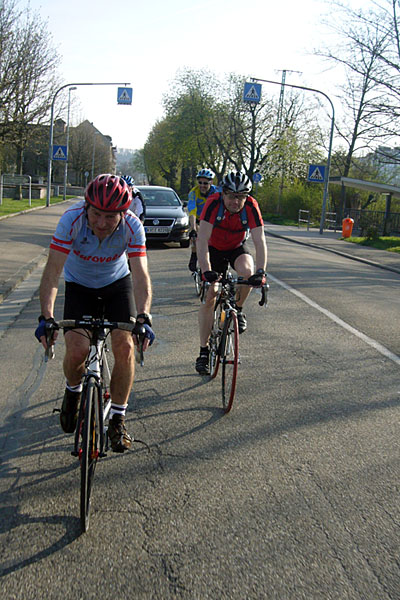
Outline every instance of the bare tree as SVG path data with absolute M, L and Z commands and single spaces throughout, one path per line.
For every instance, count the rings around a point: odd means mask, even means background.
M 18 11 L 14 0 L 3 0 L 0 6 L 0 128 L 0 141 L 13 145 L 18 174 L 23 172 L 23 152 L 29 142 L 33 141 L 39 133 L 39 127 L 47 117 L 53 96 L 59 84 L 56 73 L 59 60 L 57 53 L 51 45 L 46 23 L 42 21 L 38 13 L 32 13 L 29 8 Z

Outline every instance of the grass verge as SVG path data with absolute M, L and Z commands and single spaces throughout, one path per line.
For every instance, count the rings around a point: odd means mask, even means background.
M 358 237 L 342 238 L 349 242 L 372 247 L 379 249 L 386 250 L 392 252 L 400 253 L 400 237 L 388 236 L 384 236 L 374 239 L 363 237 Z
M 31 206 L 29 206 L 29 199 L 16 200 L 16 199 L 3 198 L 3 202 L 0 206 L 0 216 L 4 216 L 21 212 L 28 209 L 46 206 L 46 199 L 31 199 Z M 58 203 L 63 201 L 63 197 L 57 196 L 59 197 L 51 197 L 50 204 Z M 66 196 L 67 199 L 75 198 L 77 196 Z

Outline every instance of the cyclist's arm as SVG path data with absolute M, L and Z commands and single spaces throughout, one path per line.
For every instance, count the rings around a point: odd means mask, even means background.
M 253 242 L 255 247 L 256 253 L 256 270 L 261 269 L 265 270 L 267 262 L 267 248 L 265 239 L 264 226 L 260 226 L 255 228 L 251 229 L 251 234 Z
M 144 313 L 150 313 L 152 298 L 152 292 L 151 281 L 148 269 L 147 256 L 139 256 L 137 257 L 131 257 L 129 260 L 132 276 L 135 301 L 137 314 Z
M 40 294 L 41 314 L 46 318 L 54 317 L 54 306 L 58 290 L 59 279 L 65 262 L 67 257 L 66 253 L 56 250 L 50 249 L 48 259 L 41 279 L 39 296 Z
M 210 271 L 212 270 L 209 255 L 208 242 L 213 230 L 213 225 L 207 221 L 201 220 L 198 231 L 198 236 L 196 241 L 196 245 L 199 265 L 202 272 Z

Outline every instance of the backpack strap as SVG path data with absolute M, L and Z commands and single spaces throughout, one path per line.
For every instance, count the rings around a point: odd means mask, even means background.
M 213 226 L 219 226 L 222 221 L 224 217 L 225 208 L 222 197 L 222 193 L 220 193 L 219 198 L 220 202 L 217 215 Z M 247 232 L 250 228 L 249 227 L 246 208 L 245 204 L 240 213 L 240 218 L 243 230 Z

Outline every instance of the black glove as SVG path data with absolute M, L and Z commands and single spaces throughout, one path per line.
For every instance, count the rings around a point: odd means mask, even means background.
M 197 238 L 197 231 L 193 230 L 191 230 L 189 234 L 189 239 L 193 239 Z
M 39 320 L 39 324 L 36 329 L 35 331 L 35 335 L 39 342 L 41 341 L 41 337 L 46 335 L 46 330 L 53 328 L 56 329 L 55 322 L 54 318 L 50 318 L 46 319 L 42 314 L 38 319 Z
M 254 287 L 261 287 L 266 284 L 266 272 L 262 269 L 258 269 L 255 274 L 251 275 L 248 279 L 248 283 Z
M 219 274 L 215 271 L 205 271 L 202 275 L 202 280 L 208 282 L 208 283 L 212 283 L 218 280 L 219 278 Z
M 151 314 L 147 313 L 142 313 L 137 315 L 136 320 L 140 326 L 143 323 L 149 325 L 151 328 L 152 324 L 152 318 Z M 142 321 L 138 321 L 139 318 Z

